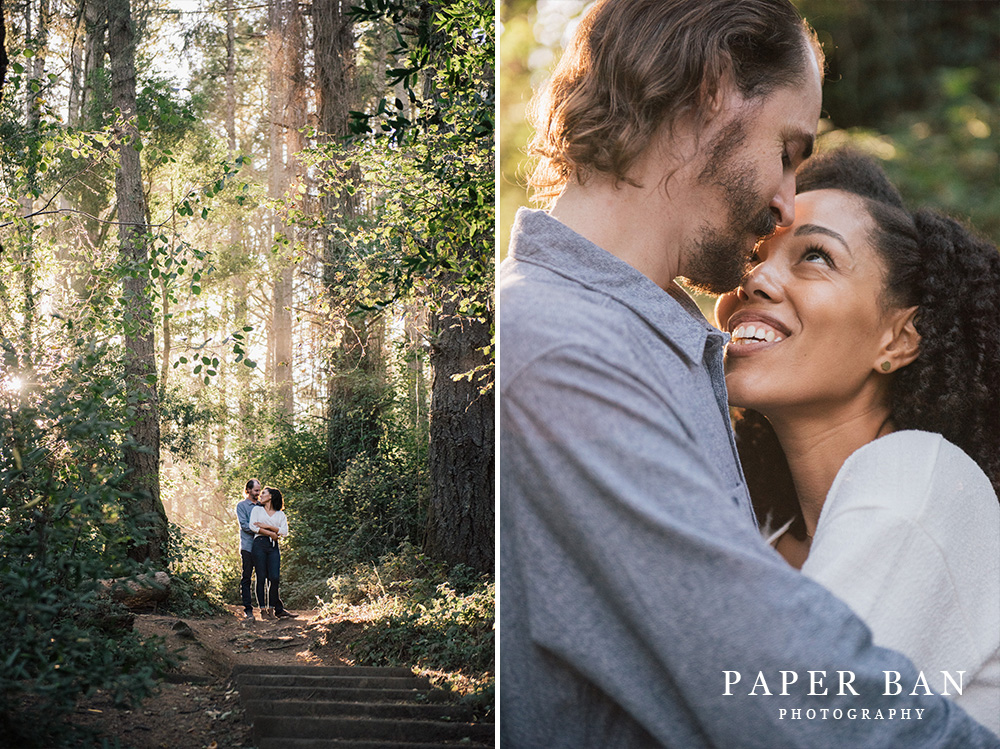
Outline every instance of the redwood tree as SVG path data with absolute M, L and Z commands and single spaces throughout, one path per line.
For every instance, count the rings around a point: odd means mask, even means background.
M 139 136 L 135 126 L 136 106 L 135 39 L 130 0 L 108 0 L 108 50 L 113 103 L 122 115 L 119 124 L 123 137 L 118 150 L 119 162 L 115 177 L 119 227 L 119 255 L 124 274 L 121 312 L 125 337 L 125 378 L 130 400 L 129 442 L 124 456 L 130 473 L 130 487 L 136 496 L 130 508 L 133 518 L 144 533 L 130 548 L 129 555 L 136 560 L 159 560 L 163 556 L 167 539 L 167 520 L 160 496 L 159 477 L 160 432 L 155 360 L 153 316 L 148 261 L 146 209 L 137 144 Z

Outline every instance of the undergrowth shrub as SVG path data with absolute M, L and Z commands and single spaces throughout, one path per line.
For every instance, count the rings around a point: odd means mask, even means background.
M 241 568 L 241 561 L 235 553 L 221 554 L 205 539 L 170 522 L 169 528 L 168 571 L 171 577 L 170 595 L 167 605 L 171 612 L 180 616 L 210 616 L 226 612 L 223 604 L 234 602 Z
M 327 614 L 343 606 L 368 606 L 370 619 L 361 636 L 348 647 L 360 661 L 373 665 L 416 666 L 432 671 L 446 672 L 445 683 L 454 688 L 459 681 L 470 686 L 466 699 L 485 713 L 492 711 L 493 697 L 495 586 L 491 575 L 478 575 L 473 569 L 461 564 L 450 567 L 431 561 L 410 544 L 402 544 L 397 552 L 384 555 L 377 564 L 358 565 L 349 573 L 335 576 L 328 581 L 329 593 L 324 608 Z
M 405 452 L 389 456 L 358 455 L 348 464 L 331 489 L 288 495 L 285 510 L 289 522 L 290 536 L 282 548 L 282 591 L 290 606 L 312 606 L 326 591 L 326 581 L 334 574 L 350 570 L 354 564 L 373 561 L 405 542 L 419 539 L 423 525 L 426 470 Z
M 127 545 L 142 538 L 125 508 L 136 498 L 125 490 L 122 448 L 128 439 L 115 415 L 125 401 L 106 351 L 94 347 L 45 372 L 35 372 L 32 387 L 0 398 L 0 631 L 5 633 L 0 665 L 0 734 L 9 746 L 51 748 L 78 742 L 82 730 L 65 722 L 80 699 L 102 688 L 119 704 L 133 704 L 151 692 L 168 659 L 162 642 L 141 640 L 133 630 L 131 614 L 102 596 L 100 580 L 129 577 L 148 571 L 126 558 Z M 9 348 L 3 352 L 6 365 L 17 359 Z

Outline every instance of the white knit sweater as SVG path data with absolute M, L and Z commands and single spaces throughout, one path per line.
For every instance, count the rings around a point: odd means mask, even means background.
M 944 681 L 940 672 L 965 672 L 963 694 L 953 697 L 970 715 L 1000 735 L 1000 504 L 987 476 L 969 456 L 939 435 L 920 431 L 899 431 L 861 447 L 845 461 L 828 493 L 803 573 L 820 582 L 848 604 L 872 629 L 875 643 L 905 653 L 924 674 L 935 693 L 943 691 Z

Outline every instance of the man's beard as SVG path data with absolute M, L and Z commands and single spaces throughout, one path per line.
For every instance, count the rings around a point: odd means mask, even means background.
M 699 183 L 721 187 L 728 210 L 728 224 L 722 228 L 705 226 L 699 236 L 686 250 L 686 280 L 695 288 L 710 294 L 724 294 L 737 288 L 745 277 L 755 246 L 747 246 L 749 236 L 763 238 L 773 233 L 776 227 L 776 218 L 768 205 L 761 205 L 761 198 L 755 184 L 753 168 L 745 162 L 736 161 L 735 152 L 745 139 L 745 130 L 741 121 L 735 120 L 725 127 L 712 144 L 708 163 L 699 176 Z

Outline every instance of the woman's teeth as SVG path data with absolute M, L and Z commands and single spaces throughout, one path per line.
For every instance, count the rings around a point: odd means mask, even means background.
M 732 342 L 759 342 L 763 341 L 770 342 L 780 341 L 783 338 L 778 334 L 774 330 L 763 325 L 740 325 L 732 334 Z

